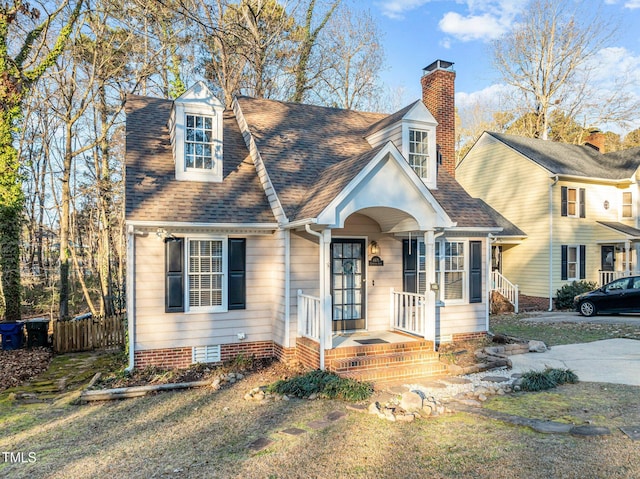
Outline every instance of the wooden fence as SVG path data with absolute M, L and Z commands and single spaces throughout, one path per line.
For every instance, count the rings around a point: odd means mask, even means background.
M 55 321 L 53 324 L 53 344 L 55 352 L 62 353 L 94 350 L 99 349 L 117 348 L 125 344 L 125 317 L 123 314 L 104 318 L 100 317 L 92 317 L 84 319 L 67 321 Z

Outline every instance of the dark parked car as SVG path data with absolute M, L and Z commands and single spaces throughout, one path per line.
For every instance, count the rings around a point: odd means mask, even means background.
M 640 276 L 632 276 L 617 279 L 593 291 L 577 295 L 574 299 L 574 305 L 576 310 L 584 316 L 592 316 L 598 313 L 640 313 Z

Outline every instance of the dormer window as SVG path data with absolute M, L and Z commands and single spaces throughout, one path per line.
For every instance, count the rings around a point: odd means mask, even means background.
M 223 178 L 223 119 L 224 107 L 220 101 L 216 99 L 208 88 L 201 81 L 175 100 L 169 124 L 174 155 L 176 179 L 180 181 L 191 181 L 220 182 Z
M 213 166 L 213 120 L 211 117 L 186 114 L 186 121 L 185 152 L 185 164 L 187 169 L 200 169 L 211 170 Z
M 424 130 L 409 129 L 409 163 L 412 168 L 420 178 L 424 179 L 428 178 L 428 132 Z

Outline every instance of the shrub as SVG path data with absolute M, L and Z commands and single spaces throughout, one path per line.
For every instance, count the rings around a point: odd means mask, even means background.
M 314 393 L 321 397 L 329 399 L 340 399 L 350 401 L 358 401 L 366 399 L 373 393 L 373 388 L 371 384 L 337 376 L 335 373 L 319 370 L 315 370 L 303 375 L 286 380 L 281 380 L 271 385 L 266 389 L 270 392 L 298 397 L 307 397 Z
M 559 385 L 567 383 L 577 383 L 578 379 L 577 375 L 569 369 L 548 368 L 543 371 L 531 371 L 527 372 L 522 375 L 522 380 L 520 385 L 522 390 L 527 391 L 539 391 L 553 388 Z
M 573 281 L 572 283 L 563 285 L 556 293 L 555 306 L 557 310 L 569 309 L 573 309 L 574 306 L 573 301 L 576 295 L 596 289 L 597 285 L 592 282 L 582 280 L 580 281 Z

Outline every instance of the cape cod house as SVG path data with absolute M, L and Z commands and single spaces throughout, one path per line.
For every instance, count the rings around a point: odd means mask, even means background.
M 508 284 L 517 285 L 526 303 L 540 309 L 552 309 L 557 289 L 575 280 L 587 280 L 601 285 L 637 271 L 640 248 L 640 226 L 638 217 L 640 148 L 608 153 L 604 150 L 604 134 L 594 130 L 582 146 L 485 131 L 456 167 L 456 178 L 470 194 L 485 201 L 488 205 L 522 230 L 520 235 L 497 234 L 492 247 L 494 283 L 504 285 L 503 291 L 509 291 Z
M 454 179 L 454 72 L 450 62 L 437 61 L 427 67 L 421 80 L 424 98 L 391 115 L 353 111 L 238 96 L 227 111 L 202 82 L 174 101 L 137 96 L 127 98 L 126 217 L 128 236 L 128 297 L 130 368 L 149 365 L 184 366 L 200 361 L 215 362 L 243 354 L 287 360 L 296 358 L 308 366 L 374 380 L 439 373 L 444 369 L 434 351 L 437 342 L 484 336 L 488 328 L 490 236 L 502 230 L 478 201 L 470 197 Z

